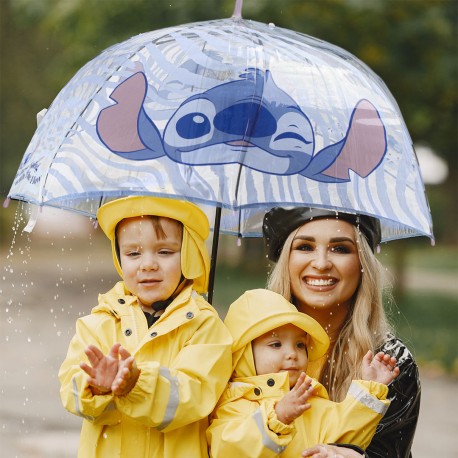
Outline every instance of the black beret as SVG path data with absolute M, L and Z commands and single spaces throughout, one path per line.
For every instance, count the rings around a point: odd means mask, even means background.
M 291 232 L 301 226 L 305 223 L 314 219 L 329 218 L 341 219 L 350 223 L 358 227 L 366 238 L 373 252 L 381 240 L 381 231 L 379 219 L 367 215 L 353 214 L 316 208 L 304 207 L 285 208 L 281 207 L 275 207 L 265 214 L 263 224 L 263 234 L 267 250 L 268 258 L 272 261 L 277 262 L 286 239 Z

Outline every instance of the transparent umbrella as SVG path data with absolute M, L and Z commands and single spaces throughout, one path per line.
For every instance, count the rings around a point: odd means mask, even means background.
M 261 236 L 262 217 L 271 207 L 303 205 L 371 215 L 381 219 L 382 241 L 421 235 L 433 238 L 431 217 L 418 164 L 410 136 L 396 102 L 381 79 L 356 57 L 334 45 L 294 31 L 241 18 L 241 2 L 237 2 L 233 17 L 172 27 L 141 34 L 107 49 L 80 69 L 56 97 L 37 129 L 24 155 L 8 197 L 38 205 L 54 206 L 95 217 L 98 207 L 108 200 L 124 195 L 145 194 L 184 199 L 217 208 L 213 231 L 245 237 Z

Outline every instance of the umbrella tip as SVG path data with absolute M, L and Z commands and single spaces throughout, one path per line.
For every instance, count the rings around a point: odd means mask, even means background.
M 8 196 L 4 201 L 3 204 L 3 208 L 7 208 L 9 205 L 11 200 Z
M 242 17 L 243 0 L 236 0 L 235 3 L 234 12 L 233 10 L 232 18 L 237 19 L 241 19 Z

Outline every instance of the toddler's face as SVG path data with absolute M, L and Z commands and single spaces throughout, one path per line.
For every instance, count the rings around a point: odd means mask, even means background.
M 128 290 L 137 297 L 141 305 L 148 306 L 156 302 L 168 299 L 178 286 L 181 276 L 181 259 L 182 227 L 180 223 L 168 218 L 159 218 L 163 231 L 163 236 L 156 234 L 156 230 L 152 219 L 147 217 L 135 217 L 122 220 L 117 228 L 117 236 L 123 279 Z
M 252 343 L 253 354 L 255 363 L 256 371 L 258 375 L 288 371 L 290 383 L 290 388 L 294 386 L 301 372 L 306 372 L 308 360 L 307 349 L 307 333 L 301 329 L 291 324 L 287 324 L 278 328 L 274 329 L 255 339 Z

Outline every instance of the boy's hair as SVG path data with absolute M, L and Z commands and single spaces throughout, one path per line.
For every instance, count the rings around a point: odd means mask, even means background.
M 198 207 L 190 202 L 173 199 L 149 196 L 130 196 L 111 201 L 101 206 L 96 214 L 100 227 L 110 240 L 112 245 L 113 260 L 118 273 L 122 278 L 122 272 L 116 247 L 116 229 L 119 222 L 127 218 L 142 216 L 151 216 L 164 217 L 176 220 L 183 224 L 183 234 L 181 252 L 181 269 L 184 277 L 193 281 L 193 288 L 198 292 L 203 293 L 207 292 L 210 260 L 205 241 L 209 234 L 209 222 L 204 212 Z
M 147 215 L 143 217 L 152 221 L 152 222 L 156 237 L 161 240 L 165 239 L 167 237 L 160 220 L 161 216 L 151 215 Z M 118 222 L 115 228 L 115 245 L 116 253 L 118 261 L 122 269 L 119 242 L 119 238 L 118 229 L 122 221 L 129 218 L 125 218 Z M 183 227 L 183 223 L 179 222 L 180 221 L 172 220 L 177 222 L 180 226 L 182 232 Z

